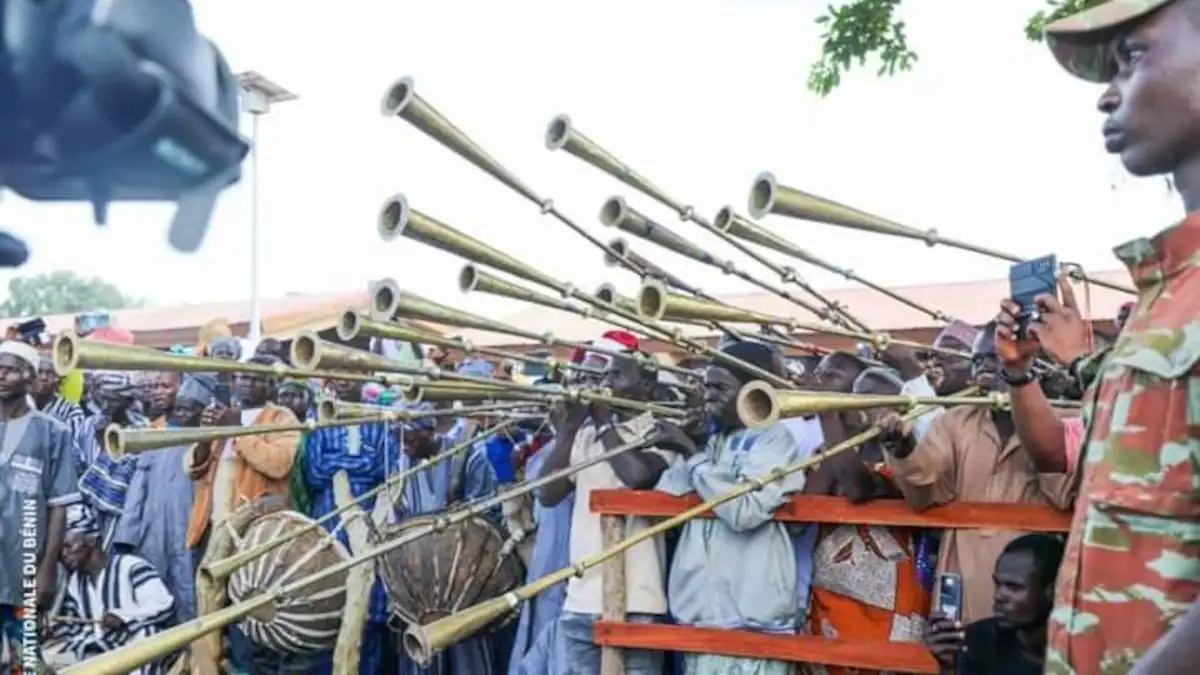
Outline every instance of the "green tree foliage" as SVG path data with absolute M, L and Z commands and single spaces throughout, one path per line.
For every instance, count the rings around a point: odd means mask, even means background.
M 114 285 L 97 278 L 84 278 L 69 270 L 61 270 L 30 277 L 15 277 L 8 283 L 8 297 L 0 306 L 0 315 L 11 318 L 76 313 L 97 310 L 114 310 L 142 306 L 142 301 L 124 294 Z
M 815 20 L 823 30 L 821 56 L 810 68 L 807 88 L 820 96 L 826 96 L 839 86 L 843 75 L 855 67 L 864 67 L 872 56 L 877 62 L 877 76 L 887 77 L 912 69 L 918 60 L 918 54 L 908 46 L 905 22 L 898 18 L 897 13 L 901 0 L 850 0 L 838 6 L 830 5 L 825 13 Z M 1106 0 L 1046 0 L 1046 7 L 1033 15 L 1026 24 L 1025 37 L 1034 42 L 1042 41 L 1045 26 L 1052 21 L 1101 3 Z

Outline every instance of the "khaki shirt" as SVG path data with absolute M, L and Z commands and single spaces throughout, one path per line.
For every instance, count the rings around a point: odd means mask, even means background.
M 893 471 L 895 483 L 913 508 L 919 510 L 954 501 L 1041 504 L 1069 510 L 1074 498 L 1074 480 L 1071 474 L 1039 474 L 1014 433 L 1002 448 L 998 431 L 987 408 L 961 406 L 949 410 L 934 421 L 908 457 L 901 459 L 889 456 L 886 460 Z M 963 624 L 970 623 L 993 615 L 993 573 L 996 560 L 1007 544 L 1024 532 L 977 529 L 943 531 L 938 558 L 938 573 L 947 572 L 962 574 L 964 591 Z

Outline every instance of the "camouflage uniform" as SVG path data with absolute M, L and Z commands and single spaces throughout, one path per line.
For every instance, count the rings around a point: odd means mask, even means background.
M 1050 622 L 1046 675 L 1119 675 L 1129 672 L 1138 658 L 1183 616 L 1200 593 L 1200 418 L 1200 213 L 1150 240 L 1139 239 L 1116 248 L 1116 255 L 1128 265 L 1138 290 L 1138 304 L 1116 345 L 1083 361 L 1076 369 L 1087 389 L 1085 413 L 1088 432 L 1083 479 Z
M 1075 366 L 1082 386 L 1086 388 L 1084 417 L 1087 424 L 1083 479 L 1050 620 L 1045 671 L 1046 675 L 1122 675 L 1129 672 L 1139 658 L 1181 619 L 1200 592 L 1200 365 L 1200 214 L 1193 214 L 1181 224 L 1149 240 L 1139 238 L 1114 250 L 1130 269 L 1138 291 L 1137 305 L 1117 343 Z M 1054 56 L 1067 71 L 1090 82 L 1109 83 L 1117 73 L 1112 41 L 1129 25 L 1170 4 L 1174 0 L 1111 0 L 1048 25 L 1045 38 Z

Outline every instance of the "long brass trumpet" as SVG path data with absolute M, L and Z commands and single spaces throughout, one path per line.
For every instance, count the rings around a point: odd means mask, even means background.
M 907 410 L 917 406 L 970 406 L 1006 409 L 1011 407 L 1011 398 L 1007 393 L 995 392 L 983 395 L 928 396 L 852 394 L 811 391 L 780 391 L 762 382 L 750 382 L 739 391 L 736 404 L 739 418 L 749 429 L 769 428 L 781 419 L 825 413 L 885 408 Z M 1056 408 L 1078 408 L 1080 402 L 1067 400 L 1049 401 Z
M 61 675 L 123 675 L 146 663 L 162 658 L 203 636 L 240 620 L 263 608 L 297 595 L 306 588 L 328 577 L 341 574 L 356 566 L 370 562 L 379 556 L 402 547 L 433 532 L 440 531 L 486 512 L 510 500 L 521 497 L 552 482 L 565 478 L 581 470 L 610 460 L 623 453 L 649 446 L 659 440 L 654 436 L 622 445 L 531 481 L 527 481 L 488 498 L 442 515 L 433 524 L 430 529 L 415 528 L 348 559 L 285 585 L 275 587 L 241 602 L 171 628 L 148 639 L 138 640 L 60 671 Z
M 403 638 L 404 649 L 418 663 L 428 663 L 433 655 L 469 637 L 520 607 L 523 603 L 559 584 L 599 566 L 643 542 L 648 541 L 736 499 L 759 490 L 766 485 L 777 482 L 789 475 L 803 470 L 874 439 L 882 433 L 880 428 L 871 428 L 811 457 L 787 466 L 777 467 L 764 476 L 757 476 L 734 489 L 653 525 L 592 556 L 572 562 L 569 566 L 547 575 L 501 596 L 484 601 L 448 617 L 420 626 L 409 626 Z M 933 408 L 920 407 L 904 415 L 905 419 L 915 419 Z
M 1026 259 L 1010 253 L 942 236 L 935 230 L 919 230 L 779 183 L 772 172 L 763 172 L 754 179 L 750 190 L 748 203 L 751 216 L 759 220 L 769 214 L 775 214 L 863 231 L 923 241 L 930 247 L 940 244 L 1010 262 L 1020 262 Z M 1126 293 L 1136 293 L 1132 288 L 1088 276 L 1076 268 L 1063 266 L 1063 271 L 1072 278 Z
M 246 436 L 293 432 L 307 433 L 320 428 L 358 425 L 372 421 L 362 417 L 350 420 L 342 419 L 248 426 L 180 427 L 176 428 L 125 427 L 112 423 L 104 429 L 103 440 L 105 449 L 115 460 L 125 456 L 164 448 L 225 440 Z M 375 421 L 386 421 L 398 419 L 400 411 L 381 411 Z
M 414 378 L 407 376 L 387 375 L 383 376 L 331 371 L 314 372 L 288 367 L 282 364 L 273 365 L 250 363 L 203 357 L 170 354 L 146 348 L 104 343 L 82 339 L 72 331 L 64 331 L 55 338 L 52 348 L 52 359 L 56 373 L 65 374 L 75 369 L 134 371 L 202 372 L 221 373 L 249 373 L 281 378 L 290 377 L 302 378 L 319 377 L 323 379 L 405 385 L 413 384 Z
M 413 404 L 424 402 L 447 402 L 452 401 L 473 402 L 503 400 L 541 400 L 541 394 L 518 392 L 508 388 L 461 382 L 442 382 L 432 381 L 414 385 L 403 390 L 403 396 L 406 403 Z
M 322 340 L 313 332 L 307 331 L 294 338 L 292 346 L 292 360 L 302 367 L 317 370 L 323 366 L 344 369 L 409 372 L 459 382 L 504 388 L 513 392 L 546 395 L 547 389 L 542 387 L 443 371 L 435 367 L 415 367 L 383 356 Z M 673 417 L 682 417 L 682 411 L 650 403 L 614 397 L 580 388 L 569 388 L 555 394 L 569 400 L 588 402 L 602 402 L 613 407 L 635 410 Z
M 639 330 L 638 325 L 603 312 L 599 312 L 589 305 L 577 305 L 513 283 L 482 270 L 479 265 L 470 262 L 461 269 L 459 276 L 459 288 L 463 293 L 480 292 L 527 302 L 574 314 L 586 318 L 601 318 L 606 322 L 628 330 Z M 635 307 L 632 298 L 619 296 L 609 284 L 603 284 L 595 294 L 603 301 L 630 309 Z M 626 355 L 619 352 L 605 350 L 574 341 L 564 341 L 550 336 L 554 344 L 619 356 Z M 663 369 L 688 377 L 696 377 L 694 372 L 656 364 L 655 369 Z M 544 341 L 547 337 L 534 334 L 535 340 Z
M 451 416 L 460 417 L 486 416 L 501 411 L 510 411 L 523 404 L 509 403 L 495 403 L 483 405 L 465 406 L 443 409 L 412 411 L 382 405 L 358 402 L 350 402 L 330 398 L 322 400 L 318 405 L 318 421 L 325 422 L 352 420 L 356 424 L 364 422 L 387 420 L 409 421 L 422 418 Z
M 731 207 L 726 206 L 719 209 L 713 220 L 713 226 L 733 237 L 756 244 L 828 271 L 865 286 L 930 317 L 936 321 L 949 322 L 953 318 L 939 309 L 928 307 L 890 289 L 865 279 L 851 270 L 832 264 L 755 223 L 736 214 Z
M 883 333 L 866 333 L 838 327 L 816 325 L 800 321 L 790 317 L 782 317 L 725 305 L 716 304 L 669 292 L 661 282 L 652 279 L 643 283 L 638 299 L 638 311 L 649 319 L 673 321 L 679 319 L 694 320 L 712 317 L 731 322 L 783 326 L 793 330 L 821 331 L 854 339 L 868 341 L 881 348 L 892 344 L 959 356 L 964 356 L 959 352 L 945 350 L 921 343 L 893 338 Z
M 790 382 L 782 377 L 743 361 L 686 336 L 680 331 L 646 319 L 577 289 L 573 285 L 558 280 L 462 232 L 412 209 L 401 194 L 387 201 L 381 212 L 380 231 L 386 240 L 402 235 L 486 266 L 499 269 L 531 283 L 537 284 L 558 292 L 565 298 L 572 298 L 588 304 L 599 310 L 614 314 L 638 324 L 642 333 L 656 338 L 669 340 L 697 353 L 705 354 L 718 361 L 736 366 L 778 386 L 791 388 Z
M 586 343 L 559 338 L 549 333 L 539 333 L 470 313 L 432 301 L 402 290 L 394 279 L 384 279 L 375 283 L 371 291 L 372 314 L 374 318 L 385 321 L 396 316 L 463 328 L 474 329 L 518 337 L 542 344 L 597 352 L 613 356 L 629 356 L 624 353 L 590 345 Z M 494 294 L 553 307 L 552 302 L 561 302 L 565 305 L 573 306 L 545 295 L 487 275 L 478 277 L 482 283 L 487 282 L 487 292 Z M 697 377 L 694 372 L 657 363 L 652 360 L 645 360 L 644 364 L 647 368 L 664 370 L 686 377 Z M 460 289 L 466 272 L 465 267 L 460 276 Z
M 700 295 L 702 291 L 685 280 L 671 273 L 632 250 L 626 240 L 620 237 L 616 237 L 608 242 L 609 247 L 620 254 L 626 259 L 631 260 L 651 276 L 657 278 L 669 287 L 691 295 Z M 607 267 L 624 266 L 622 260 L 618 257 L 605 254 L 604 263 Z M 638 273 L 637 269 L 632 269 L 633 273 Z
M 429 344 L 458 350 L 465 354 L 478 354 L 544 366 L 551 371 L 562 369 L 575 370 L 600 375 L 601 371 L 582 365 L 535 357 L 520 353 L 475 345 L 471 341 L 460 338 L 446 337 L 394 322 L 375 320 L 353 310 L 347 310 L 340 318 L 337 328 L 337 334 L 342 341 L 348 342 L 360 336 L 367 336 L 405 341 L 411 343 Z
M 820 301 L 828 311 L 816 310 L 817 315 L 834 323 L 867 328 L 847 312 L 843 306 L 824 295 L 803 280 L 794 269 L 778 265 L 715 228 L 692 208 L 673 199 L 665 192 L 574 127 L 568 115 L 558 115 L 548 124 L 545 136 L 545 145 L 550 151 L 561 149 L 646 195 L 677 213 L 682 220 L 691 222 L 708 231 L 779 276 L 782 282 L 796 285 Z M 814 312 L 813 306 L 803 302 L 783 289 L 764 282 L 747 280 L 762 288 Z M 723 271 L 727 271 L 723 265 L 717 264 Z M 700 260 L 707 265 L 712 262 Z
M 721 260 L 684 237 L 678 234 L 633 208 L 621 196 L 612 196 L 602 206 L 598 217 L 603 225 L 615 228 L 705 265 L 721 270 L 724 274 L 733 275 L 757 287 L 772 293 L 805 309 L 822 319 L 840 326 L 844 321 L 839 312 L 841 308 L 818 307 L 790 293 L 784 289 L 750 274 L 730 260 Z M 753 257 L 761 263 L 771 267 L 770 261 L 763 263 L 762 256 L 749 249 L 742 252 Z M 735 241 L 709 226 L 710 230 L 731 241 Z M 780 268 L 779 273 L 782 277 L 786 273 Z

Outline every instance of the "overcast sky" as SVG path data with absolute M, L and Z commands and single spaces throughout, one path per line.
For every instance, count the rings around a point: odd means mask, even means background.
M 1050 251 L 1092 269 L 1113 269 L 1112 245 L 1169 224 L 1180 209 L 1162 181 L 1125 179 L 1117 161 L 1103 154 L 1096 86 L 1074 81 L 1056 66 L 1044 46 L 1026 42 L 1022 25 L 1043 0 L 908 2 L 909 35 L 921 58 L 916 72 L 879 82 L 870 69 L 854 74 L 826 101 L 805 91 L 806 73 L 820 46 L 814 11 L 825 3 L 772 0 L 403 1 L 193 0 L 201 29 L 220 45 L 235 70 L 257 70 L 300 94 L 300 101 L 280 106 L 262 121 L 259 143 L 263 296 L 358 290 L 374 277 L 393 276 L 415 291 L 498 316 L 515 308 L 476 296 L 461 297 L 453 284 L 462 261 L 407 240 L 383 244 L 375 231 L 376 211 L 388 195 L 403 191 L 412 205 L 587 289 L 609 280 L 630 289 L 634 278 L 603 266 L 600 254 L 537 208 L 398 119 L 382 119 L 378 102 L 391 81 L 413 75 L 420 94 L 530 185 L 604 240 L 616 235 L 595 218 L 603 200 L 616 193 L 720 255 L 742 261 L 723 244 L 567 154 L 546 151 L 541 136 L 555 114 L 568 113 L 585 133 L 685 203 L 708 215 L 727 202 L 744 212 L 750 180 L 760 171 L 773 170 L 781 181 L 902 222 L 1033 257 Z M 0 225 L 27 237 L 34 256 L 21 275 L 66 268 L 101 277 L 160 305 L 235 300 L 249 297 L 249 180 L 224 193 L 204 248 L 194 256 L 175 253 L 164 241 L 170 206 L 114 206 L 107 229 L 91 225 L 89 207 L 34 205 L 9 196 L 0 205 Z M 1005 276 L 1006 264 L 985 257 L 772 217 L 771 228 L 883 284 L 918 283 Z M 636 250 L 712 292 L 746 290 L 744 283 L 639 244 Z M 841 285 L 827 273 L 803 269 L 819 286 Z

